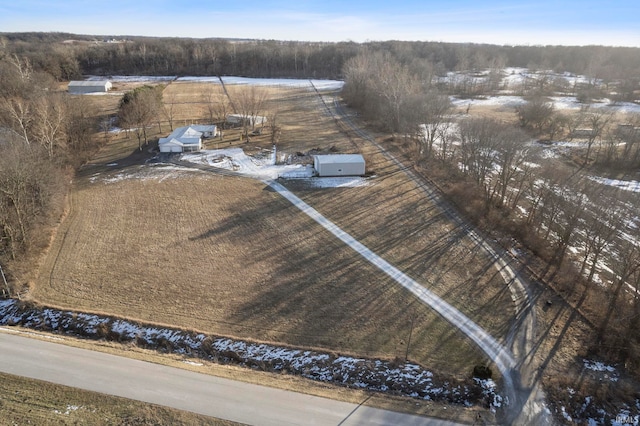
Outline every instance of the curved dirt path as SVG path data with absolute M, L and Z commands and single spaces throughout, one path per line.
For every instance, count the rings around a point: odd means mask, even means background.
M 507 372 L 501 371 L 505 378 L 505 390 L 510 401 L 505 418 L 511 424 L 536 425 L 553 424 L 553 419 L 546 408 L 545 395 L 538 385 L 535 368 L 530 365 L 533 353 L 533 344 L 536 320 L 529 290 L 527 285 L 511 265 L 518 262 L 504 250 L 496 249 L 456 212 L 440 195 L 433 184 L 409 168 L 378 144 L 375 139 L 357 125 L 345 111 L 337 97 L 337 92 L 328 93 L 330 100 L 325 100 L 322 93 L 316 90 L 324 106 L 337 122 L 341 122 L 365 141 L 373 145 L 388 159 L 398 166 L 446 216 L 462 229 L 466 229 L 469 237 L 479 245 L 494 261 L 495 265 L 509 289 L 514 303 L 516 320 L 507 337 L 507 344 L 515 361 L 513 367 Z
M 487 332 L 457 309 L 414 280 L 369 249 L 277 182 L 272 180 L 262 181 L 288 200 L 296 207 L 354 250 L 369 262 L 428 305 L 478 345 L 495 363 L 497 367 L 505 377 L 505 380 L 509 380 L 511 370 L 516 366 L 516 361 L 508 349 L 503 346 Z

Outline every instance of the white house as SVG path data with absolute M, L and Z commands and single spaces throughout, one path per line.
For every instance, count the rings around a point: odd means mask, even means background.
M 314 168 L 318 176 L 322 177 L 335 176 L 361 176 L 365 174 L 365 161 L 363 156 L 359 154 L 334 154 L 330 155 L 314 155 Z
M 267 121 L 266 117 L 260 116 L 245 116 L 241 114 L 229 114 L 226 119 L 227 123 L 236 126 L 242 126 L 246 119 L 248 125 L 253 128 L 253 127 L 258 126 L 264 125 Z
M 217 129 L 215 125 L 190 125 L 192 126 L 181 127 L 174 130 L 168 137 L 159 139 L 158 143 L 160 152 L 168 153 L 189 152 L 199 151 L 202 147 L 202 138 L 215 137 L 217 133 Z
M 202 133 L 202 137 L 206 139 L 207 138 L 212 138 L 217 136 L 217 126 L 215 125 L 200 125 L 195 124 L 188 126 L 188 127 L 194 130 Z
M 112 87 L 112 83 L 107 80 L 100 80 L 98 81 L 70 81 L 68 85 L 68 92 L 72 94 L 82 94 L 91 93 L 108 92 Z

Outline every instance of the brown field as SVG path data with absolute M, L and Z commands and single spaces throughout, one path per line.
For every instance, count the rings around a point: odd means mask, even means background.
M 135 424 L 172 425 L 204 425 L 227 426 L 238 425 L 238 423 L 217 419 L 160 406 L 63 386 L 41 381 L 0 373 L 0 423 L 4 425 L 48 424 L 71 425 L 131 425 Z
M 451 326 L 275 193 L 258 181 L 139 164 L 147 153 L 136 154 L 137 141 L 121 135 L 114 138 L 76 180 L 69 204 L 69 212 L 60 226 L 33 286 L 32 298 L 49 305 L 118 315 L 150 322 L 195 329 L 211 333 L 298 346 L 322 348 L 342 353 L 390 358 L 405 356 L 407 340 L 413 323 L 409 358 L 438 372 L 466 378 L 475 364 L 487 362 L 485 356 Z M 361 151 L 367 159 L 369 172 L 376 174 L 369 187 L 343 189 L 292 189 L 308 203 L 380 255 L 446 299 L 499 338 L 506 336 L 513 317 L 513 306 L 506 287 L 482 253 L 429 202 L 409 179 L 370 145 L 348 137 L 323 109 L 320 100 L 311 90 L 269 89 L 283 129 L 279 150 L 291 153 L 334 147 L 340 153 Z M 202 90 L 202 83 L 168 85 L 168 89 L 194 93 Z M 270 146 L 269 134 L 258 137 L 242 147 Z M 236 144 L 241 142 L 225 135 L 225 143 Z

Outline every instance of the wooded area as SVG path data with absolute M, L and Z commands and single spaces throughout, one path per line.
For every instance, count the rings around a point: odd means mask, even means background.
M 592 99 L 636 99 L 640 94 L 637 76 L 628 75 L 625 81 L 604 81 L 593 75 L 580 85 L 561 84 L 551 71 L 539 72 L 517 90 L 526 101 L 498 118 L 455 113 L 449 95 L 468 96 L 487 96 L 497 93 L 504 75 L 503 69 L 490 69 L 480 80 L 472 73 L 461 73 L 450 79 L 439 79 L 427 62 L 418 69 L 397 61 L 389 52 L 364 52 L 346 62 L 344 100 L 381 130 L 395 133 L 424 174 L 435 181 L 453 202 L 482 229 L 499 238 L 513 239 L 547 264 L 541 271 L 542 279 L 555 285 L 579 311 L 586 312 L 599 331 L 591 351 L 640 369 L 640 343 L 637 332 L 640 321 L 640 258 L 637 253 L 640 234 L 635 223 L 638 199 L 634 193 L 595 183 L 594 176 L 626 176 L 633 180 L 639 167 L 640 115 L 631 113 L 615 117 L 611 110 L 591 106 Z M 549 142 L 575 139 L 580 141 L 580 148 L 564 161 L 536 162 L 539 149 L 530 141 Z M 583 106 L 577 111 L 567 112 L 555 110 L 550 96 L 574 96 Z
M 638 84 L 637 71 L 640 67 L 640 49 L 623 47 L 583 46 L 505 46 L 463 43 L 390 41 L 358 43 L 353 42 L 323 43 L 291 41 L 129 37 L 101 37 L 60 33 L 0 33 L 0 50 L 6 53 L 14 53 L 29 60 L 35 68 L 46 72 L 58 81 L 77 79 L 83 74 L 108 75 L 229 75 L 253 77 L 342 78 L 344 74 L 344 64 L 350 59 L 364 52 L 386 52 L 399 63 L 410 68 L 424 80 L 428 80 L 430 75 L 443 75 L 448 71 L 499 69 L 506 67 L 524 67 L 534 70 L 551 70 L 584 75 L 608 82 L 624 80 L 630 89 Z M 457 88 L 463 90 L 472 89 L 466 83 Z

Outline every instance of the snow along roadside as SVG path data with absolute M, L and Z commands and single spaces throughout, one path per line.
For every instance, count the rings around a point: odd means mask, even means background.
M 480 347 L 496 365 L 510 386 L 511 372 L 516 366 L 516 361 L 508 349 L 503 346 L 487 332 L 458 310 L 446 302 L 379 256 L 319 213 L 276 181 L 270 180 L 262 181 L 288 200 L 295 206 L 362 256 L 368 261 L 408 290 L 433 309 L 445 319 L 460 330 Z

